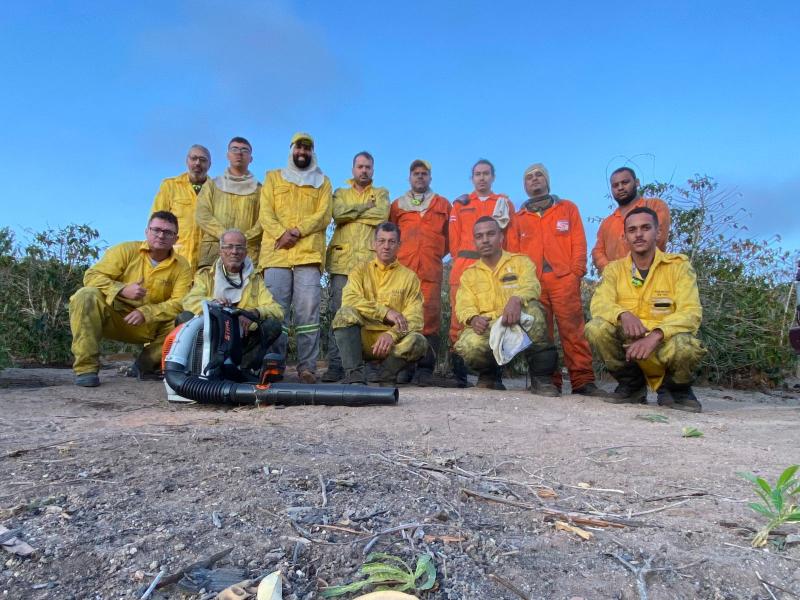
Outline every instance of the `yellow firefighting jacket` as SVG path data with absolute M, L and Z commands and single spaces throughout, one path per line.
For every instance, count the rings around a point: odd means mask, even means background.
M 188 261 L 193 273 L 197 268 L 199 253 L 201 231 L 195 222 L 195 216 L 197 201 L 197 196 L 189 179 L 188 172 L 178 176 L 164 179 L 154 200 L 150 214 L 157 211 L 170 211 L 177 217 L 179 237 L 173 248 L 177 254 L 184 257 Z M 210 177 L 203 186 L 210 181 Z
M 701 323 L 702 313 L 695 272 L 688 258 L 681 254 L 668 254 L 656 249 L 655 257 L 643 285 L 634 285 L 634 277 L 640 278 L 640 273 L 634 268 L 631 255 L 609 263 L 604 270 L 602 279 L 592 298 L 590 308 L 592 316 L 601 318 L 615 325 L 623 312 L 630 312 L 638 317 L 648 330 L 661 329 L 665 341 L 674 335 L 680 333 L 696 334 Z
M 462 275 L 456 298 L 456 314 L 458 321 L 466 326 L 471 317 L 480 315 L 492 320 L 501 316 L 508 301 L 512 296 L 519 297 L 524 307 L 529 301 L 540 299 L 541 287 L 536 275 L 536 266 L 526 255 L 510 253 L 503 251 L 502 256 L 493 270 L 480 259 L 467 268 Z
M 336 227 L 327 252 L 326 265 L 329 273 L 347 275 L 357 264 L 373 259 L 375 255 L 372 246 L 375 228 L 379 224 L 388 220 L 389 212 L 389 193 L 386 188 L 369 186 L 362 192 L 358 192 L 352 185 L 354 181 L 350 180 L 351 188 L 339 188 L 333 193 L 332 214 Z M 369 207 L 369 201 L 374 201 L 375 207 Z

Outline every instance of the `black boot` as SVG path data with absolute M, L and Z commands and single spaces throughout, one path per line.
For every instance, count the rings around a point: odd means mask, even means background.
M 398 374 L 409 365 L 408 361 L 393 355 L 390 355 L 382 361 L 380 369 L 378 373 L 377 381 L 381 386 L 388 387 L 397 385 L 398 381 Z
M 456 383 L 456 387 L 463 388 L 474 387 L 468 380 L 468 369 L 462 357 L 452 351 L 450 355 L 454 379 Z
M 535 349 L 529 348 L 526 352 L 526 357 L 531 383 L 530 391 L 534 394 L 550 397 L 555 397 L 560 396 L 560 391 L 552 382 L 552 377 L 558 366 L 558 356 L 554 345 L 550 344 Z
M 438 354 L 439 344 L 439 337 L 434 335 L 425 336 L 427 343 L 427 349 L 425 355 L 417 362 L 414 383 L 419 386 L 424 387 L 437 385 L 434 375 Z
M 365 368 L 361 342 L 361 328 L 357 324 L 343 328 L 335 329 L 334 334 L 341 358 L 344 371 L 344 378 L 343 383 L 350 384 L 366 384 Z
M 493 368 L 479 373 L 478 381 L 475 387 L 496 390 L 507 390 L 506 386 L 502 383 L 502 367 L 496 364 Z
M 618 384 L 613 393 L 608 397 L 602 399 L 606 402 L 614 404 L 632 403 L 633 404 L 647 404 L 647 392 L 646 381 L 644 375 L 639 367 L 636 363 L 627 363 L 623 368 L 617 371 L 611 372 L 612 376 L 617 380 Z
M 658 397 L 658 405 L 684 411 L 697 413 L 702 412 L 702 406 L 695 396 L 690 384 L 676 384 L 668 374 L 657 391 Z

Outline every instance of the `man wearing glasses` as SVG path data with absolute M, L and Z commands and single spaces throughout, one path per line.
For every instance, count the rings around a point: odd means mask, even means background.
M 174 251 L 189 262 L 193 272 L 197 269 L 201 232 L 195 223 L 195 216 L 197 201 L 197 197 L 207 181 L 207 174 L 211 164 L 211 158 L 209 150 L 201 145 L 196 144 L 190 147 L 186 158 L 187 172 L 177 176 L 164 179 L 154 200 L 150 213 L 161 211 L 170 211 L 177 217 L 179 228 L 181 232 L 180 241 L 174 245 Z
M 258 314 L 260 322 L 256 323 L 243 314 L 238 317 L 242 342 L 242 366 L 255 372 L 260 371 L 267 348 L 280 336 L 283 312 L 263 283 L 262 277 L 247 254 L 247 239 L 241 230 L 231 229 L 223 233 L 219 241 L 220 257 L 213 266 L 204 268 L 196 273 L 191 291 L 183 300 L 183 311 L 178 318 L 178 322 L 186 322 L 196 315 L 202 313 L 202 304 L 204 300 Z
M 284 311 L 284 332 L 273 346 L 272 352 L 286 358 L 290 315 L 294 325 L 297 344 L 297 374 L 303 383 L 312 384 L 317 382 L 316 367 L 320 342 L 321 271 L 325 261 L 325 232 L 331 220 L 332 202 L 332 189 L 330 181 L 317 164 L 313 138 L 308 133 L 297 133 L 291 138 L 287 167 L 268 171 L 261 194 L 260 223 L 264 231 L 258 263 L 264 271 L 265 284 Z
M 219 255 L 219 238 L 228 229 L 235 228 L 241 230 L 246 236 L 249 256 L 258 256 L 262 230 L 259 221 L 259 202 L 261 185 L 249 171 L 249 166 L 252 161 L 252 146 L 244 137 L 235 137 L 229 142 L 227 155 L 229 166 L 223 175 L 216 177 L 205 185 L 201 191 L 197 201 L 196 222 L 202 233 L 198 266 L 204 267 L 213 265 Z
M 192 274 L 188 261 L 174 252 L 173 247 L 178 238 L 178 221 L 174 214 L 163 210 L 152 214 L 145 232 L 146 242 L 125 242 L 109 248 L 99 262 L 86 271 L 84 285 L 70 299 L 69 311 L 72 336 L 73 367 L 76 385 L 87 387 L 98 387 L 100 343 L 103 338 L 145 345 L 135 362 L 135 369 L 141 379 L 152 377 L 160 366 L 162 343 L 173 327 L 173 322 L 181 307 L 181 301 L 190 289 Z

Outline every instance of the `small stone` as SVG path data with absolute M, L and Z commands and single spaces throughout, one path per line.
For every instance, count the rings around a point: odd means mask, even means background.
M 182 551 L 186 548 L 185 544 L 181 543 L 179 543 L 174 546 L 174 550 L 178 552 Z
M 136 554 L 138 551 L 138 549 L 134 546 L 133 546 L 128 549 L 128 554 L 132 556 Z
M 153 571 L 158 569 L 159 564 L 157 561 L 153 561 L 148 565 L 149 570 Z
M 144 579 L 145 575 L 143 571 L 139 570 L 136 570 L 133 576 L 136 581 L 141 581 Z

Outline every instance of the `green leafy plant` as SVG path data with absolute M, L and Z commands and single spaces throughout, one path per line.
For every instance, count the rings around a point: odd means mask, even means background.
M 782 472 L 774 486 L 772 486 L 764 479 L 748 472 L 741 472 L 737 474 L 753 484 L 754 490 L 763 502 L 752 502 L 748 504 L 750 508 L 767 519 L 767 524 L 757 532 L 752 541 L 752 547 L 761 547 L 765 545 L 772 530 L 785 523 L 800 522 L 800 508 L 797 503 L 800 492 L 800 481 L 795 477 L 800 465 L 791 465 Z
M 430 590 L 436 581 L 436 568 L 430 555 L 424 554 L 417 557 L 416 567 L 412 570 L 407 563 L 400 558 L 386 553 L 372 553 L 367 556 L 366 561 L 360 568 L 360 572 L 365 578 L 348 584 L 326 588 L 320 592 L 323 598 L 332 598 L 359 591 L 368 586 L 374 586 L 376 590 L 409 591 L 407 590 L 422 591 Z
M 649 414 L 636 415 L 636 418 L 643 420 L 650 421 L 648 422 L 667 423 L 668 421 L 668 417 L 660 414 L 653 413 Z
M 701 437 L 704 435 L 702 431 L 694 427 L 688 426 L 682 427 L 682 437 L 688 438 L 697 437 Z

